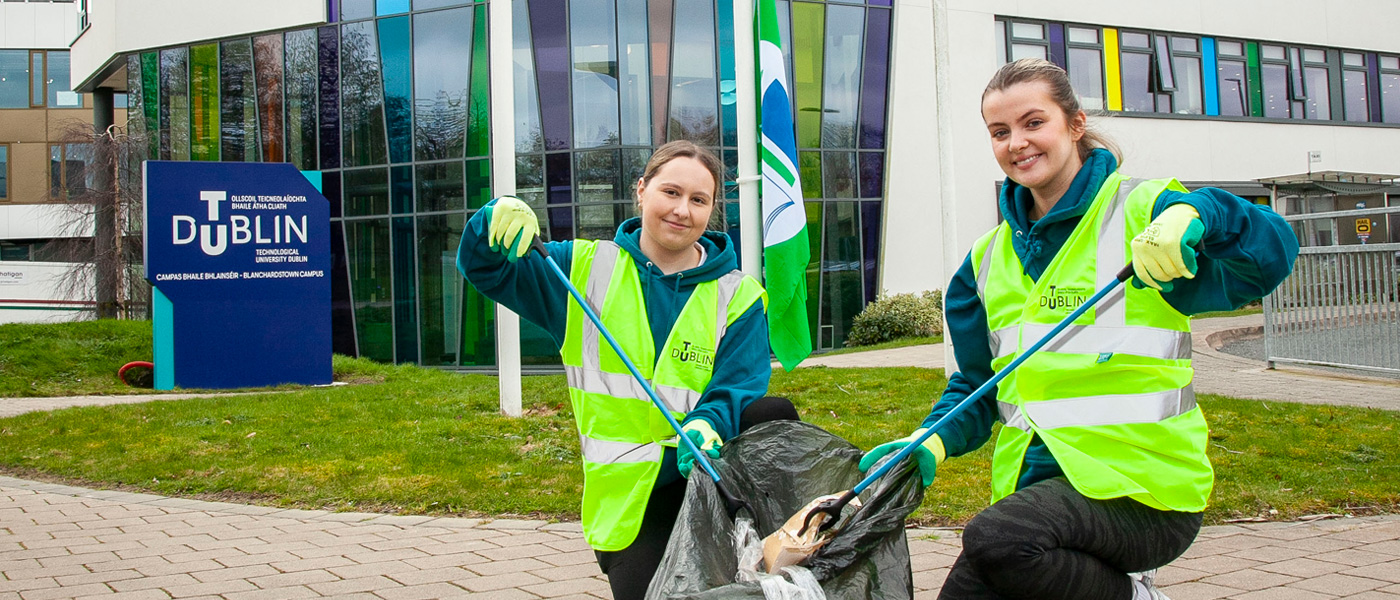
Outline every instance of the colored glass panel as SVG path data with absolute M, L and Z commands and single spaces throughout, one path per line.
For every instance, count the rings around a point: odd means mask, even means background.
M 343 136 L 344 167 L 384 164 L 387 160 L 383 94 L 381 84 L 382 70 L 377 51 L 377 35 L 372 21 L 342 25 L 341 37 L 341 112 Z
M 463 286 L 463 279 L 456 270 L 456 251 L 464 226 L 465 214 L 422 216 L 417 219 L 419 281 L 421 285 L 419 299 L 421 343 L 421 362 L 425 365 L 456 365 L 459 345 L 458 308 Z M 478 335 L 486 332 L 476 331 Z
M 856 157 L 854 152 L 824 152 L 822 158 L 824 189 L 823 198 L 856 198 L 858 174 L 856 166 Z
M 467 208 L 473 210 L 483 207 L 492 199 L 491 172 L 489 159 L 466 160 L 465 169 L 465 187 Z
M 346 217 L 361 216 L 384 215 L 389 214 L 389 183 L 387 170 L 382 167 L 343 172 L 344 184 L 344 213 Z
M 618 14 L 618 50 L 620 130 L 622 144 L 651 145 L 651 124 L 649 82 L 650 71 L 648 58 L 649 54 L 647 30 L 647 0 L 617 0 Z
M 327 12 L 328 17 L 327 22 L 332 23 L 338 22 L 340 19 L 340 5 L 339 0 L 326 0 L 328 5 Z
M 190 118 L 188 48 L 181 47 L 160 51 L 160 159 L 165 160 L 188 160 L 190 155 Z
M 409 12 L 410 8 L 410 0 L 376 0 L 376 16 L 386 16 Z
M 347 252 L 358 343 L 359 356 L 382 362 L 393 361 L 392 287 L 389 219 L 371 219 L 345 222 Z
M 315 30 L 287 32 L 284 39 L 284 52 L 286 96 L 285 112 L 287 160 L 302 170 L 316 170 L 319 164 L 317 146 L 317 89 L 318 85 L 317 62 L 317 39 Z
M 868 4 L 875 6 L 883 6 L 887 7 L 892 6 L 892 0 L 869 0 Z
M 241 39 L 221 43 L 221 52 L 219 85 L 221 157 L 222 161 L 243 162 L 255 162 L 259 160 L 256 90 L 253 71 L 253 52 L 251 40 Z
M 1218 73 L 1219 69 L 1217 60 L 1215 39 L 1210 37 L 1203 37 L 1201 41 L 1203 68 L 1204 75 L 1203 80 L 1203 91 L 1205 106 L 1205 114 L 1213 116 L 1220 114 L 1220 90 Z
M 516 157 L 516 167 L 515 196 L 538 210 L 546 205 L 543 170 L 543 155 L 523 155 Z
M 721 119 L 721 140 L 723 145 L 730 147 L 737 145 L 737 88 L 735 80 L 734 33 L 734 6 L 732 2 L 721 0 L 717 3 L 720 79 L 719 84 Z
M 191 127 L 190 154 L 191 160 L 212 161 L 219 160 L 219 100 L 218 93 L 219 49 L 217 44 L 190 46 L 190 90 L 191 108 L 190 121 Z
M 806 211 L 810 261 L 807 268 L 808 310 L 808 321 L 810 328 L 810 336 L 815 348 L 820 347 L 820 331 L 821 280 L 822 244 L 825 236 L 820 234 L 824 229 L 823 209 L 824 203 L 814 202 L 805 202 L 803 206 Z
M 346 21 L 373 17 L 375 13 L 375 0 L 341 0 L 340 20 Z
M 671 73 L 671 91 L 667 140 L 687 139 L 703 146 L 719 145 L 718 85 L 715 61 L 716 50 L 715 23 L 715 12 L 712 0 L 691 0 L 676 4 Z
M 378 20 L 379 50 L 383 72 L 384 106 L 390 163 L 410 162 L 413 158 L 413 114 L 414 84 L 412 74 L 414 68 L 410 43 L 410 17 L 405 16 Z
M 793 30 L 794 92 L 797 108 L 797 145 L 801 148 L 818 148 L 821 142 L 823 53 L 824 11 L 824 5 L 804 2 L 793 3 Z
M 414 194 L 413 167 L 408 165 L 390 167 L 390 207 L 393 214 L 401 214 L 413 212 L 414 206 Z
M 881 149 L 885 148 L 886 104 L 888 85 L 891 10 L 869 9 L 867 13 L 864 59 L 860 98 L 861 106 L 860 149 Z
M 619 120 L 619 104 L 614 0 L 571 0 L 570 36 L 572 68 L 571 72 L 574 139 L 575 148 L 587 148 L 616 144 L 620 141 Z
M 1250 115 L 1255 116 L 1264 116 L 1263 101 L 1262 76 L 1260 67 L 1259 48 L 1258 42 L 1247 42 L 1246 47 L 1247 68 Z
M 548 209 L 548 213 L 549 233 L 552 240 L 560 240 L 573 239 L 575 236 L 573 230 L 573 208 L 565 206 L 563 207 L 553 207 Z
M 531 17 L 532 37 L 534 44 L 538 89 L 540 97 L 542 127 L 546 150 L 564 150 L 572 147 L 569 90 L 569 56 L 565 15 L 565 0 L 528 0 Z
M 620 156 L 618 150 L 597 150 L 575 153 L 576 203 L 608 203 L 618 200 L 626 201 L 627 197 L 622 191 L 619 180 L 620 168 Z M 610 235 L 603 238 L 609 239 Z
M 348 356 L 358 356 L 353 298 L 351 292 L 349 266 L 343 222 L 331 222 L 331 246 L 332 258 L 331 281 L 332 341 L 333 352 Z M 330 182 L 329 177 L 322 182 Z
M 816 151 L 799 151 L 798 164 L 801 181 L 803 198 L 808 199 L 815 199 L 823 197 L 821 153 Z
M 343 205 L 341 179 L 341 172 L 326 172 L 322 174 L 322 195 L 326 198 L 329 203 L 329 214 L 332 219 L 337 219 L 343 216 Z
M 319 97 L 318 109 L 320 165 L 323 170 L 341 167 L 341 150 L 340 127 L 341 112 L 339 104 L 340 75 L 339 62 L 339 37 L 337 27 L 323 27 L 318 30 L 318 49 Z
M 284 154 L 283 107 L 284 100 L 283 73 L 283 36 L 275 34 L 253 38 L 254 69 L 257 94 L 257 109 L 262 156 L 265 162 L 281 162 L 285 160 Z
M 496 342 L 494 322 L 496 303 L 486 298 L 472 286 L 464 285 L 462 297 L 462 346 L 460 364 L 465 366 L 484 365 L 494 365 L 497 361 L 495 352 Z M 557 365 L 561 363 L 557 347 L 549 334 L 527 320 L 520 320 L 520 341 L 521 363 L 529 365 Z
M 545 161 L 545 173 L 547 184 L 547 204 L 562 204 L 571 202 L 573 189 L 571 179 L 570 156 L 566 153 L 547 154 Z
M 1119 61 L 1118 33 L 1116 29 L 1107 28 L 1103 30 L 1104 40 L 1104 70 L 1106 81 L 1105 86 L 1107 105 L 1108 110 L 1115 111 L 1122 111 L 1122 90 L 1121 73 Z
M 861 266 L 861 238 L 857 220 L 858 202 L 843 201 L 823 203 L 826 215 L 826 227 L 821 230 L 825 239 L 821 264 L 822 276 L 822 327 L 825 337 L 821 340 L 823 347 L 834 348 L 844 346 L 846 335 L 856 314 L 864 308 L 863 295 L 864 284 Z
M 675 0 L 647 0 L 648 6 L 647 16 L 649 24 L 649 35 L 651 54 L 652 75 L 651 80 L 651 109 L 652 113 L 653 141 L 658 142 L 666 139 L 669 109 L 670 59 L 672 48 L 672 25 Z
M 391 249 L 392 263 L 395 361 L 399 363 L 416 363 L 418 359 L 417 276 L 415 244 L 414 217 L 397 217 L 392 219 L 392 245 Z
M 544 148 L 533 48 L 531 41 L 528 2 L 511 2 L 512 11 L 513 45 L 512 53 L 515 129 L 515 152 L 541 152 Z
M 857 124 L 860 89 L 860 59 L 863 48 L 864 18 L 865 8 L 857 6 L 830 5 L 827 10 L 829 17 L 825 34 L 825 65 L 822 113 L 822 148 L 856 148 Z
M 1066 68 L 1067 64 L 1064 25 L 1060 23 L 1050 23 L 1048 27 L 1049 49 L 1049 60 L 1062 68 Z
M 471 79 L 471 90 L 466 148 L 467 157 L 490 156 L 490 113 L 489 82 L 489 62 L 486 5 L 482 4 L 475 7 L 475 22 L 473 40 Z
M 421 10 L 466 4 L 470 4 L 473 0 L 413 0 L 413 6 L 414 10 Z
M 462 165 L 457 161 L 417 166 L 417 211 L 422 212 L 449 211 L 461 211 L 465 205 L 463 184 Z
M 141 71 L 143 100 L 142 105 L 145 121 L 144 128 L 147 134 L 146 144 L 148 149 L 147 158 L 154 160 L 160 158 L 160 150 L 161 146 L 159 137 L 168 134 L 167 130 L 161 128 L 160 116 L 161 112 L 160 95 L 161 82 L 160 73 L 160 59 L 158 53 L 150 52 L 141 54 Z
M 464 8 L 415 15 L 413 19 L 414 119 L 414 144 L 418 161 L 463 157 L 467 112 L 469 68 L 463 65 L 462 58 L 469 55 L 470 39 L 462 33 L 472 29 L 472 14 L 470 9 Z
M 864 152 L 859 155 L 860 161 L 860 198 L 883 198 L 884 168 L 884 153 Z
M 863 239 L 863 259 L 861 267 L 864 285 L 864 302 L 873 302 L 878 296 L 879 255 L 880 247 L 882 211 L 882 203 L 873 201 L 860 202 L 861 220 L 860 227 Z

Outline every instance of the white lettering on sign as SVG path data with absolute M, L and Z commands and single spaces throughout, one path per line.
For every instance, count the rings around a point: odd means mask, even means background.
M 230 245 L 254 244 L 259 245 L 288 244 L 298 241 L 302 244 L 308 243 L 308 217 L 276 214 L 265 222 L 262 215 L 230 215 L 228 223 L 220 223 L 221 212 L 220 204 L 227 201 L 231 210 L 285 210 L 290 203 L 304 203 L 308 199 L 304 196 L 235 195 L 230 198 L 227 191 L 200 191 L 200 201 L 205 202 L 208 223 L 198 223 L 195 217 L 187 215 L 172 215 L 172 245 L 192 244 L 198 239 L 201 250 L 208 256 L 222 255 Z M 307 262 L 304 256 L 300 259 L 288 258 L 276 262 Z

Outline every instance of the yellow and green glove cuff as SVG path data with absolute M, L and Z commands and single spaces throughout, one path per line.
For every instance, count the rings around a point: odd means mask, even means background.
M 912 455 L 918 466 L 925 486 L 931 485 L 936 477 L 937 465 L 946 460 L 946 451 L 943 443 L 939 435 L 935 434 L 928 437 Z M 920 428 L 907 437 L 880 445 L 874 448 L 861 459 L 859 466 L 862 472 L 867 471 L 884 457 L 898 452 L 906 446 L 912 443 L 926 432 L 928 428 Z
M 1182 203 L 1169 206 L 1137 236 L 1131 242 L 1133 268 L 1136 276 L 1132 284 L 1139 289 L 1147 287 L 1166 292 L 1173 290 L 1171 281 L 1179 278 L 1194 279 L 1198 266 L 1194 246 L 1200 243 L 1204 230 L 1204 226 L 1195 207 Z
M 703 452 L 710 458 L 717 458 L 721 455 L 719 449 L 723 443 L 719 435 L 708 421 L 697 417 L 683 425 L 682 432 Z M 681 442 L 677 442 L 677 468 L 682 476 L 688 478 L 694 467 L 696 460 L 695 456 L 690 452 L 689 446 Z
M 496 199 L 483 208 L 488 224 L 488 241 L 492 250 L 504 254 L 509 262 L 514 262 L 529 252 L 533 240 L 540 232 L 538 220 L 533 210 L 524 202 L 511 196 L 503 196 Z

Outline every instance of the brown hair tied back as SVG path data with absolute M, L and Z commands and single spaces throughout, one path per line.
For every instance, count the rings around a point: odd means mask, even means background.
M 642 186 L 648 186 L 660 168 L 672 160 L 683 157 L 697 160 L 710 172 L 714 181 L 714 189 L 711 195 L 714 208 L 712 212 L 709 227 L 714 228 L 716 223 L 724 223 L 723 199 L 723 179 L 724 165 L 712 152 L 690 141 L 684 140 L 677 140 L 665 144 L 656 149 L 646 164 L 641 178 Z
M 1019 83 L 1041 81 L 1047 83 L 1052 101 L 1063 111 L 1069 121 L 1082 109 L 1077 96 L 1064 69 L 1047 60 L 1034 58 L 1025 58 L 1003 65 L 993 76 L 985 88 L 982 97 L 984 101 L 988 93 L 1003 91 Z M 1077 144 L 1081 160 L 1086 160 L 1090 152 L 1096 148 L 1103 148 L 1109 151 L 1121 165 L 1123 156 L 1117 144 L 1103 134 L 1088 126 L 1086 121 L 1086 129 Z

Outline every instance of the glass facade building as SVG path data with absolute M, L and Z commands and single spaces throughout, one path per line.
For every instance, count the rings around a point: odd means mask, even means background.
M 326 25 L 152 50 L 126 56 L 130 130 L 149 141 L 149 159 L 289 162 L 304 170 L 321 170 L 332 217 L 334 350 L 377 360 L 447 367 L 495 366 L 494 305 L 465 284 L 455 268 L 456 247 L 466 219 L 493 197 L 487 4 L 460 0 L 337 0 Z M 632 188 L 653 148 L 673 139 L 689 139 L 716 151 L 735 180 L 738 160 L 732 3 L 712 0 L 520 0 L 511 3 L 516 194 L 536 209 L 547 239 L 611 238 L 619 223 L 633 215 Z M 884 192 L 892 9 L 889 0 L 862 3 L 780 0 L 778 6 L 797 123 L 797 138 L 812 250 L 808 274 L 810 323 L 816 348 L 840 347 L 855 315 L 876 296 Z M 522 322 L 524 364 L 557 364 L 557 352 L 544 332 Z M 738 231 L 737 187 L 727 185 L 724 219 L 715 227 Z

